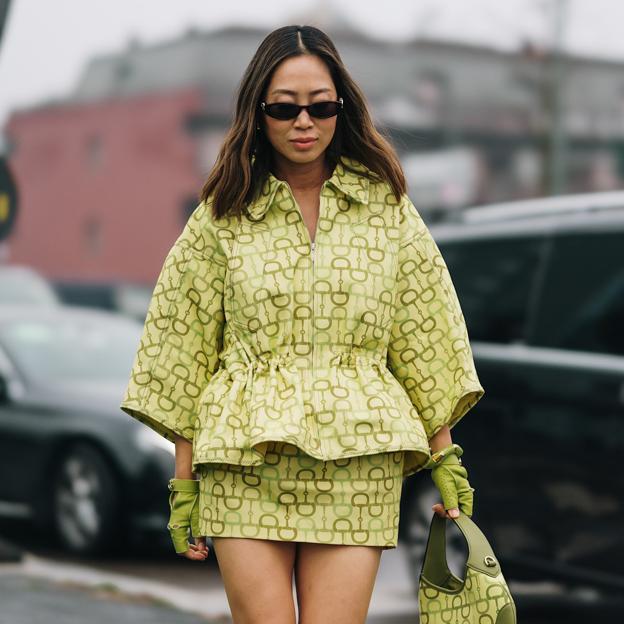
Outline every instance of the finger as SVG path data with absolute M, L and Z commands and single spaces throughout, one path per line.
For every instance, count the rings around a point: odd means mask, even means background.
M 438 515 L 445 518 L 451 518 L 451 516 L 449 513 L 450 510 L 445 509 L 443 504 L 442 503 L 438 503 L 432 507 L 436 513 Z
M 437 503 L 432 506 L 433 511 L 438 515 L 442 517 L 447 517 L 446 511 L 445 511 L 443 506 L 441 503 Z

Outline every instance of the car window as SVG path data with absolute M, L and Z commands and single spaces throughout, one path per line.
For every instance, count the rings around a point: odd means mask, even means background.
M 141 324 L 132 322 L 105 323 L 95 320 L 61 319 L 57 318 L 52 320 L 17 320 L 0 326 L 0 342 L 16 365 L 26 376 L 43 382 L 80 380 L 87 381 L 114 381 L 126 378 L 140 338 Z
M 471 340 L 499 343 L 522 342 L 526 340 L 527 317 L 532 298 L 544 240 L 540 237 L 511 237 L 506 238 L 453 241 L 437 243 L 446 262 L 458 295 Z
M 624 355 L 624 333 L 622 329 L 624 321 L 624 232 L 561 234 L 555 238 L 545 281 L 544 295 L 539 308 L 534 342 L 541 346 L 619 355 Z
M 44 279 L 36 275 L 30 273 L 19 271 L 0 271 L 0 304 L 7 303 L 50 305 L 58 305 L 59 299 L 54 290 Z

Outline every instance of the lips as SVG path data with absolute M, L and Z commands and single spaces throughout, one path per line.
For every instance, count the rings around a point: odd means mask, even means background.
M 299 139 L 295 139 L 291 140 L 292 142 L 301 143 L 305 144 L 314 142 L 317 139 L 313 138 L 301 138 Z

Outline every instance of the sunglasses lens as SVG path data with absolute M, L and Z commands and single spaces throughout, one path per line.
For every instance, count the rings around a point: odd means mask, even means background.
M 266 107 L 266 111 L 268 115 L 272 117 L 277 119 L 284 120 L 291 119 L 296 117 L 298 113 L 298 106 L 294 104 L 288 103 L 274 103 Z
M 317 118 L 329 118 L 337 114 L 338 110 L 338 103 L 331 101 L 326 102 L 320 102 L 312 104 L 309 109 L 310 115 Z

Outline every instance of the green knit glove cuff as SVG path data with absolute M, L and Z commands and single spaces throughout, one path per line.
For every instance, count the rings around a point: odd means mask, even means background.
M 185 553 L 189 548 L 188 537 L 189 527 L 194 538 L 199 536 L 199 511 L 198 507 L 199 491 L 199 481 L 191 479 L 174 479 L 169 480 L 169 488 L 171 492 L 169 496 L 170 518 L 167 525 L 176 553 Z
M 199 480 L 195 479 L 189 479 L 175 478 L 169 478 L 168 487 L 169 491 L 183 491 L 197 493 L 199 492 Z
M 458 448 L 445 447 L 446 455 L 437 463 L 430 461 L 426 467 L 432 462 L 431 477 L 440 493 L 445 509 L 459 508 L 469 517 L 473 515 L 474 489 L 470 486 L 467 476 L 467 470 L 461 463 L 460 456 L 464 453 L 459 445 L 450 445 Z
M 463 454 L 463 449 L 458 443 L 453 443 L 448 446 L 433 453 L 428 461 L 424 466 L 424 468 L 433 469 L 444 463 L 462 464 L 459 459 Z M 442 456 L 442 458 L 437 462 L 433 460 L 437 456 Z

